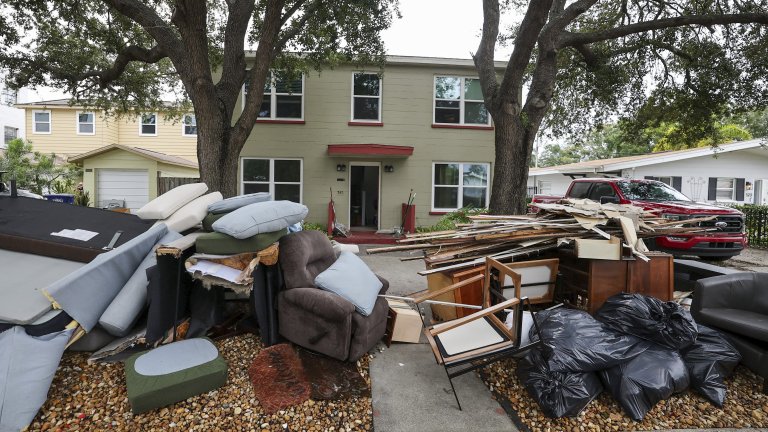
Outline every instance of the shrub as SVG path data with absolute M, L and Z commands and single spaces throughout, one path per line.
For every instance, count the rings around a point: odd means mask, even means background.
M 470 223 L 471 221 L 468 216 L 488 213 L 488 208 L 480 208 L 466 207 L 449 213 L 443 216 L 435 225 L 424 227 L 417 227 L 416 232 L 429 232 L 450 230 L 454 230 L 458 224 Z

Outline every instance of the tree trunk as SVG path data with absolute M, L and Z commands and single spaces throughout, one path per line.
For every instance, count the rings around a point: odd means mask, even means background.
M 530 130 L 522 125 L 519 120 L 512 115 L 504 113 L 498 113 L 494 116 L 495 128 L 495 161 L 492 185 L 492 191 L 489 209 L 490 213 L 498 215 L 507 214 L 525 214 L 527 210 L 527 188 L 528 170 L 533 142 Z
M 227 126 L 231 119 L 222 111 L 207 109 L 198 109 L 196 104 L 196 115 L 198 130 L 198 162 L 202 182 L 206 183 L 211 191 L 220 191 L 224 197 L 231 197 L 237 195 L 238 189 L 238 176 L 237 176 L 239 156 L 245 140 L 238 136 L 231 134 L 231 128 Z M 202 110 L 206 114 L 197 114 Z

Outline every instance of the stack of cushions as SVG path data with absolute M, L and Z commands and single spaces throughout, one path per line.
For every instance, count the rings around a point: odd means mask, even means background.
M 213 232 L 200 235 L 196 240 L 196 252 L 201 253 L 228 255 L 257 251 L 265 248 L 287 233 L 287 227 L 301 221 L 306 217 L 308 210 L 306 206 L 289 201 L 264 201 L 246 205 L 227 213 L 212 224 Z
M 133 413 L 137 414 L 168 405 L 218 388 L 226 384 L 227 376 L 227 365 L 215 346 L 209 339 L 195 338 L 168 344 L 147 352 L 137 354 L 128 359 L 125 364 L 126 382 L 128 397 Z
M 219 191 L 206 194 L 208 187 L 203 183 L 193 183 L 179 186 L 154 199 L 135 212 L 141 219 L 156 220 L 165 224 L 169 230 L 180 232 L 186 231 L 200 224 L 208 213 L 208 206 L 222 201 L 223 197 Z
M 381 281 L 358 256 L 345 250 L 329 268 L 317 275 L 314 281 L 315 286 L 321 289 L 335 293 L 352 303 L 360 314 L 368 317 L 372 312 L 378 295 L 383 285 Z
M 244 206 L 252 204 L 271 200 L 271 194 L 264 192 L 259 192 L 257 193 L 249 194 L 228 198 L 224 200 L 210 204 L 207 209 L 207 213 L 202 222 L 204 230 L 209 232 L 213 231 L 212 224 L 227 214 Z

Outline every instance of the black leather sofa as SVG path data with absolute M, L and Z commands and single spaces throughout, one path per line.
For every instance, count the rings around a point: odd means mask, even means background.
M 764 378 L 764 392 L 768 394 L 768 273 L 737 273 L 701 279 L 696 282 L 691 309 L 694 319 L 698 322 L 724 331 L 729 337 L 742 356 L 742 363 Z

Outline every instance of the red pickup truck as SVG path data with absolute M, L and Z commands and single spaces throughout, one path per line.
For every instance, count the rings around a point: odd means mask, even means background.
M 662 236 L 646 239 L 646 244 L 650 249 L 667 252 L 676 256 L 683 255 L 696 255 L 705 259 L 716 260 L 723 260 L 739 254 L 747 244 L 743 213 L 730 208 L 695 202 L 673 188 L 662 182 L 651 180 L 632 180 L 620 178 L 586 178 L 573 180 L 565 197 L 537 195 L 533 196 L 532 207 L 537 203 L 552 203 L 564 198 L 577 199 L 589 199 L 603 203 L 631 204 L 656 213 L 669 220 L 683 220 L 698 217 L 716 215 L 716 219 L 699 223 L 698 226 L 717 230 L 700 233 L 682 234 L 674 236 Z

